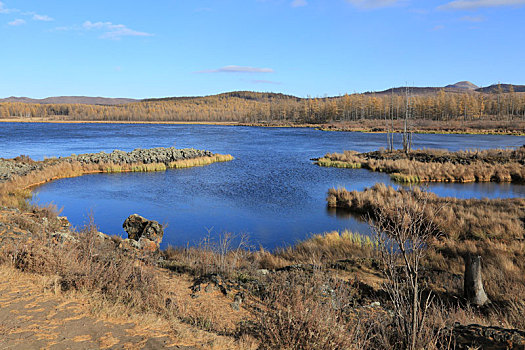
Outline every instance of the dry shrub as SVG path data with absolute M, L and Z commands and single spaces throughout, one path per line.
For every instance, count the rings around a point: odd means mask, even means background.
M 230 233 L 223 233 L 214 239 L 210 234 L 200 242 L 197 246 L 177 247 L 170 246 L 163 251 L 164 258 L 169 262 L 165 266 L 175 269 L 185 270 L 199 276 L 213 273 L 217 273 L 225 277 L 233 277 L 243 270 L 253 270 L 253 258 L 248 241 L 247 237 L 243 235 L 237 235 Z
M 62 290 L 78 290 L 98 293 L 107 299 L 116 302 L 121 302 L 129 307 L 144 310 L 159 310 L 163 305 L 157 278 L 151 266 L 138 260 L 115 247 L 112 241 L 101 237 L 94 225 L 90 225 L 78 234 L 78 240 L 67 240 L 61 243 L 44 236 L 40 239 L 30 240 L 23 243 L 4 246 L 1 253 L 1 260 L 12 263 L 15 268 L 25 271 L 45 275 L 53 275 L 58 276 Z
M 261 348 L 266 349 L 361 349 L 368 348 L 371 328 L 362 318 L 350 316 L 354 291 L 351 285 L 341 281 L 331 280 L 326 273 L 301 273 L 297 272 L 283 272 L 272 276 L 268 283 L 265 297 L 259 307 L 254 308 L 254 322 L 251 329 L 261 341 Z

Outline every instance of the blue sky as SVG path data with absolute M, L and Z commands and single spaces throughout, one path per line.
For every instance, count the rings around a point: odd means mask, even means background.
M 499 81 L 525 85 L 525 0 L 204 0 L 157 0 L 153 1 L 89 0 L 0 0 L 0 97 L 15 96 L 43 97 L 63 95 L 79 95 L 138 98 L 172 96 L 205 95 L 236 90 L 272 91 L 304 96 L 320 96 L 377 90 L 408 84 L 418 86 L 441 86 L 463 80 L 486 86 Z

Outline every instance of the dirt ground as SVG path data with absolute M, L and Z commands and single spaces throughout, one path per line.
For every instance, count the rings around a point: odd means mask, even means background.
M 71 296 L 63 296 L 55 293 L 48 278 L 21 273 L 8 267 L 2 267 L 0 271 L 0 349 L 158 349 L 191 349 L 202 348 L 202 344 L 190 341 L 183 341 L 174 337 L 169 324 L 157 320 L 137 319 L 121 317 L 117 318 L 105 317 L 95 318 L 89 310 L 92 305 L 79 295 Z

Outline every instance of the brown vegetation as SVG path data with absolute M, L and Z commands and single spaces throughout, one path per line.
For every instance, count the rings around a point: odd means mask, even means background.
M 470 254 L 482 256 L 484 283 L 489 299 L 493 301 L 492 305 L 481 314 L 484 324 L 493 323 L 497 318 L 504 325 L 523 328 L 525 324 L 523 296 L 525 292 L 525 226 L 525 198 L 488 200 L 443 198 L 416 188 L 412 190 L 396 189 L 379 184 L 362 192 L 354 191 L 350 192 L 343 189 L 330 189 L 328 197 L 328 205 L 353 211 L 377 221 L 379 212 L 385 222 L 395 223 L 396 213 L 402 208 L 425 212 L 425 218 L 433 218 L 431 222 L 434 237 L 428 240 L 427 256 L 421 262 L 427 272 L 428 283 L 443 302 L 462 299 L 462 288 L 461 277 L 464 271 L 464 257 Z
M 464 200 L 440 197 L 420 190 L 397 190 L 379 184 L 360 193 L 331 189 L 328 200 L 330 206 L 351 210 L 372 219 L 378 233 L 374 239 L 345 231 L 315 235 L 302 242 L 270 252 L 263 249 L 251 250 L 244 237 L 225 235 L 216 240 L 206 239 L 197 246 L 171 247 L 160 253 L 134 250 L 123 244 L 120 238 L 101 235 L 93 224 L 78 233 L 64 226 L 55 208 L 30 207 L 21 199 L 35 180 L 44 181 L 58 174 L 81 174 L 85 165 L 71 163 L 67 165 L 49 160 L 44 168 L 1 185 L 3 205 L 14 203 L 22 209 L 0 209 L 0 264 L 9 265 L 19 270 L 50 276 L 55 290 L 69 293 L 82 292 L 90 295 L 102 305 L 118 305 L 128 314 L 152 313 L 171 324 L 182 322 L 196 329 L 229 339 L 222 348 L 256 349 L 367 349 L 446 348 L 453 344 L 452 330 L 455 322 L 525 328 L 525 247 L 524 238 L 525 200 L 520 198 L 504 200 Z M 482 255 L 485 289 L 493 304 L 480 309 L 472 308 L 462 297 L 463 257 L 469 253 Z M 506 153 L 487 152 L 483 158 L 509 157 Z M 391 248 L 406 244 L 410 248 L 404 251 Z M 472 155 L 467 152 L 456 159 L 467 159 Z M 427 302 L 428 295 L 436 295 L 433 303 Z
M 525 182 L 525 146 L 514 150 L 508 149 L 473 150 L 453 152 L 429 149 L 412 151 L 407 154 L 401 151 L 359 153 L 352 151 L 341 153 L 328 154 L 318 160 L 316 164 L 323 166 L 349 168 L 364 168 L 374 171 L 385 172 L 391 174 L 391 178 L 396 181 L 406 183 L 433 182 L 514 182 L 521 183 Z
M 0 103 L 0 118 L 38 118 L 64 120 L 137 121 L 229 121 L 244 123 L 264 123 L 319 124 L 337 122 L 353 122 L 363 120 L 374 120 L 374 128 L 383 127 L 387 116 L 399 121 L 405 114 L 405 96 L 397 94 L 356 94 L 323 98 L 299 98 L 287 95 L 241 91 L 203 97 L 170 98 L 143 101 L 114 106 L 71 104 L 30 104 L 17 102 Z M 517 130 L 511 123 L 523 122 L 525 116 L 525 94 L 521 93 L 498 91 L 494 93 L 462 92 L 463 93 L 440 91 L 411 97 L 411 108 L 410 113 L 416 121 L 441 121 L 466 122 L 490 119 L 506 124 L 512 129 Z M 518 126 L 518 132 L 523 133 L 523 123 Z M 446 129 L 447 125 L 441 124 L 438 130 Z M 492 130 L 493 126 L 484 128 Z

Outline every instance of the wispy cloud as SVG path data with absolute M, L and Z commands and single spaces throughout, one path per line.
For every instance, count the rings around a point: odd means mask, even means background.
M 525 5 L 525 0 L 457 0 L 446 3 L 448 4 L 437 7 L 440 9 L 465 10 L 474 10 L 479 8 L 488 7 L 516 6 L 521 5 Z
M 53 21 L 54 19 L 49 16 L 45 15 L 42 15 L 34 13 L 32 15 L 32 19 L 36 21 Z
M 118 40 L 125 36 L 140 37 L 146 37 L 151 36 L 154 34 L 143 32 L 137 31 L 127 27 L 126 25 L 120 24 L 114 24 L 111 22 L 97 22 L 85 21 L 82 26 L 83 29 L 88 31 L 95 30 L 103 32 L 100 38 L 107 39 L 111 39 Z
M 10 22 L 8 22 L 8 25 L 11 26 L 18 26 L 26 24 L 26 21 L 23 19 L 16 19 Z
M 406 1 L 402 0 L 345 0 L 349 3 L 355 6 L 356 7 L 363 9 L 375 9 L 394 6 Z
M 226 66 L 216 69 L 204 70 L 196 72 L 197 73 L 273 73 L 274 71 L 273 69 L 269 68 L 262 68 L 246 66 L 228 65 L 230 66 Z
M 31 17 L 32 20 L 39 21 L 53 21 L 54 19 L 47 15 L 42 15 L 38 14 L 35 12 L 23 12 L 18 9 L 12 8 L 7 8 L 5 4 L 6 3 L 4 3 L 0 1 L 0 14 L 19 13 L 20 15 L 27 16 Z M 18 25 L 26 23 L 26 21 L 21 19 L 16 20 L 9 23 L 19 23 L 14 25 Z M 21 21 L 25 21 L 23 23 L 19 22 Z
M 485 21 L 485 18 L 482 16 L 464 16 L 460 18 L 460 21 L 466 22 L 470 22 L 477 23 Z
M 445 29 L 445 26 L 443 25 L 437 25 L 433 27 L 432 30 L 435 31 L 439 31 Z
M 308 4 L 306 0 L 293 0 L 293 2 L 291 4 L 292 7 L 302 7 L 307 5 Z
M 7 8 L 5 4 L 4 3 L 0 1 L 0 14 L 6 14 L 14 12 L 18 12 L 18 10 L 16 9 L 11 9 Z
M 280 85 L 283 83 L 274 81 L 266 80 L 251 80 L 250 82 L 254 84 L 267 84 Z

